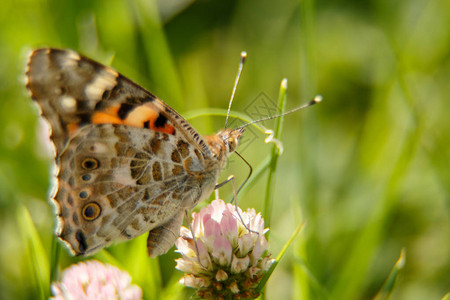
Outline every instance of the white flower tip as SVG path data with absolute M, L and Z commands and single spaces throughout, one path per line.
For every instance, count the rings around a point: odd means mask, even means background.
M 283 78 L 285 79 L 282 79 L 281 83 L 281 87 L 285 90 L 287 90 L 288 85 L 288 81 L 287 78 Z
M 265 138 L 265 143 L 273 143 L 277 146 L 280 155 L 284 152 L 284 148 L 282 143 L 280 140 L 276 139 L 273 137 L 274 133 L 273 130 L 269 130 L 269 129 L 265 131 L 265 134 L 269 135 L 269 136 Z
M 313 100 L 315 103 L 318 103 L 322 101 L 323 99 L 322 95 L 316 95 Z

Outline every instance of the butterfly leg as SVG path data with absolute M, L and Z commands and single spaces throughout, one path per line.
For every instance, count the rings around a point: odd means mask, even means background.
M 236 151 L 234 153 L 240 157 L 247 165 L 249 168 L 249 172 L 246 178 L 242 183 L 235 193 L 236 196 L 248 181 L 250 178 L 253 171 L 253 169 L 251 165 Z M 235 175 L 230 175 L 224 182 L 220 183 L 215 186 L 215 189 L 217 189 L 223 186 L 230 181 L 235 179 L 234 176 Z
M 184 215 L 184 211 L 180 211 L 171 218 L 168 222 L 150 231 L 148 236 L 147 243 L 147 247 L 148 253 L 150 257 L 155 257 L 166 253 L 174 244 L 179 235 L 180 229 L 183 219 Z
M 191 233 L 195 248 L 197 256 L 197 262 L 205 269 L 207 269 L 202 263 L 200 259 L 200 254 L 198 246 L 197 241 L 194 230 L 193 231 L 192 224 L 193 224 L 190 220 L 188 212 L 188 210 L 185 210 L 185 219 Z
M 259 234 L 259 233 L 250 229 L 245 223 L 239 211 L 238 206 L 238 202 L 237 193 L 238 193 L 240 189 L 237 190 L 236 187 L 236 180 L 234 175 L 230 175 L 226 181 L 220 184 L 216 185 L 216 187 L 219 186 L 223 186 L 223 184 L 225 184 L 230 181 L 232 181 L 233 185 L 233 198 L 231 202 L 233 202 L 234 200 L 236 213 L 237 213 L 242 224 L 249 232 Z
M 214 189 L 216 189 L 216 190 L 220 188 L 229 182 L 235 179 L 235 176 L 234 175 L 230 175 L 226 180 L 216 185 Z

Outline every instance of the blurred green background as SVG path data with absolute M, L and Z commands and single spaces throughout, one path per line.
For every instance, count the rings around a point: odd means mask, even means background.
M 241 50 L 247 50 L 248 56 L 232 111 L 249 114 L 249 119 L 268 114 L 265 108 L 275 108 L 281 79 L 288 78 L 287 109 L 309 101 L 315 94 L 323 94 L 324 102 L 285 118 L 282 137 L 285 152 L 279 159 L 274 189 L 271 225 L 270 248 L 275 257 L 299 223 L 306 221 L 306 226 L 271 277 L 267 289 L 267 299 L 372 299 L 378 294 L 404 247 L 407 259 L 393 287 L 378 295 L 382 300 L 391 291 L 393 299 L 441 299 L 450 289 L 450 90 L 450 2 L 446 0 L 300 1 L 288 0 L 172 1 L 2 0 L 0 13 L 0 299 L 34 299 L 48 296 L 48 284 L 53 262 L 52 246 L 55 214 L 47 199 L 51 185 L 52 161 L 44 142 L 46 134 L 40 125 L 37 109 L 27 95 L 23 82 L 26 58 L 31 49 L 47 46 L 73 49 L 114 68 L 153 92 L 185 116 L 202 115 L 191 120 L 202 134 L 211 134 L 223 128 L 224 116 L 212 115 L 213 108 L 227 109 Z M 145 236 L 110 248 L 95 256 L 100 260 L 113 263 L 127 270 L 142 288 L 146 299 L 170 299 L 190 297 L 192 290 L 184 290 L 176 281 L 183 275 L 174 269 L 174 251 L 156 260 L 145 256 Z M 264 143 L 264 135 L 252 127 L 240 153 L 257 169 L 264 167 L 273 146 Z M 265 172 L 240 195 L 239 206 L 262 210 L 267 181 Z M 241 182 L 249 170 L 235 155 L 223 173 L 223 179 L 234 173 Z M 64 268 L 77 260 L 61 249 L 59 267 Z M 220 190 L 223 199 L 230 199 L 231 185 Z M 274 123 L 264 122 L 270 129 Z

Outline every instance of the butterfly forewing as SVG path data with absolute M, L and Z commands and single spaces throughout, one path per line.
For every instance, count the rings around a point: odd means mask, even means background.
M 58 168 L 56 193 L 53 198 L 58 216 L 57 234 L 66 243 L 74 255 L 86 255 L 94 253 L 116 240 L 131 239 L 149 230 L 148 246 L 150 255 L 158 255 L 166 252 L 173 244 L 178 234 L 184 211 L 209 196 L 212 192 L 229 153 L 224 141 L 229 131 L 210 137 L 203 138 L 193 127 L 174 110 L 152 94 L 113 70 L 69 50 L 49 49 L 38 49 L 30 55 L 27 71 L 27 85 L 32 97 L 41 106 L 42 114 L 50 123 L 52 130 L 51 137 L 56 147 L 56 161 Z
M 55 144 L 57 155 L 62 151 L 69 137 L 76 133 L 80 126 L 93 123 L 105 123 L 124 124 L 137 127 L 148 128 L 169 133 L 179 132 L 187 140 L 201 151 L 208 155 L 209 149 L 202 138 L 195 129 L 174 110 L 152 94 L 114 70 L 82 56 L 72 50 L 48 49 L 38 49 L 31 53 L 26 74 L 27 78 L 27 86 L 33 99 L 37 101 L 42 109 L 42 114 L 50 123 L 52 130 L 52 139 Z

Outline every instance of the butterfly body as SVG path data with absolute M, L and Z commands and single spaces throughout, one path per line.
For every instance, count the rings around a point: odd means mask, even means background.
M 178 236 L 185 210 L 193 207 L 212 193 L 228 157 L 236 148 L 243 130 L 224 130 L 213 136 L 202 136 L 179 114 L 155 96 L 115 71 L 69 50 L 51 49 L 38 49 L 31 53 L 26 74 L 28 88 L 32 97 L 39 105 L 52 130 L 51 138 L 55 146 L 57 171 L 57 184 L 52 198 L 56 208 L 58 223 L 56 233 L 74 255 L 90 255 L 116 241 L 131 239 L 149 231 L 147 243 L 149 254 L 153 256 L 163 254 L 169 250 Z

